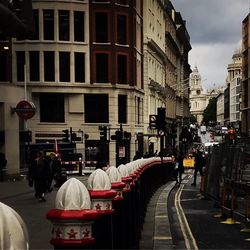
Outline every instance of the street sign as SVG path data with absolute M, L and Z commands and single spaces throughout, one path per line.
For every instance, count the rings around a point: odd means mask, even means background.
M 149 115 L 149 125 L 150 129 L 156 129 L 157 127 L 157 115 Z
M 165 135 L 165 131 L 163 130 L 158 130 L 158 135 L 160 136 L 164 136 Z
M 119 149 L 119 153 L 118 151 L 119 154 L 120 159 L 121 158 L 125 157 L 125 147 L 124 146 L 120 146 Z
M 31 102 L 24 100 L 20 101 L 16 106 L 17 107 L 13 109 L 14 113 L 15 111 L 19 117 L 24 120 L 27 120 L 31 118 L 35 115 L 35 109 L 36 111 L 35 105 Z

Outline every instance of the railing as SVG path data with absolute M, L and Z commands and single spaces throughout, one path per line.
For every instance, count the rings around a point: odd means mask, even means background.
M 117 168 L 111 166 L 106 172 L 100 169 L 95 170 L 88 178 L 88 189 L 78 179 L 72 178 L 65 182 L 58 191 L 56 199 L 56 208 L 49 211 L 46 217 L 51 221 L 53 225 L 51 244 L 57 249 L 82 249 L 86 248 L 103 249 L 135 249 L 139 247 L 139 242 L 147 205 L 154 192 L 171 178 L 173 171 L 173 165 L 172 158 L 166 158 L 162 159 L 154 157 L 154 158 L 136 160 L 125 165 L 121 165 Z

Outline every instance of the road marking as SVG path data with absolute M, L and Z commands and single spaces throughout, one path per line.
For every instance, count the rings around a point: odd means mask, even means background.
M 154 236 L 153 239 L 156 240 L 172 240 L 172 237 L 170 236 Z
M 156 215 L 155 218 L 168 218 L 168 216 L 164 215 Z
M 182 184 L 176 193 L 175 198 L 175 205 L 177 213 L 177 214 L 181 228 L 183 235 L 186 247 L 187 250 L 191 250 L 192 249 L 197 250 L 199 249 L 197 245 L 196 241 L 192 233 L 186 218 L 184 212 L 180 203 L 180 197 L 184 187 Z M 192 242 L 193 247 L 191 249 L 190 243 L 190 239 Z

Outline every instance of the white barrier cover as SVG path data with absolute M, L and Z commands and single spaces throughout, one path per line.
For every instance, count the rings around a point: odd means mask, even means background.
M 29 239 L 28 232 L 26 226 L 24 222 L 18 213 L 10 207 L 0 202 L 0 249 L 3 250 L 9 249 L 12 250 L 22 250 L 29 249 Z
M 88 179 L 88 190 L 110 190 L 111 188 L 111 183 L 109 177 L 106 172 L 101 169 L 97 169 L 92 173 L 91 174 Z
M 122 178 L 123 177 L 128 177 L 129 175 L 128 169 L 127 166 L 126 166 L 123 164 L 122 164 L 118 166 L 118 170 L 120 173 Z
M 106 171 L 106 172 L 109 177 L 111 183 L 115 183 L 123 181 L 122 180 L 121 175 L 117 168 L 113 166 L 109 167 Z
M 66 210 L 77 210 L 90 209 L 91 207 L 91 203 L 89 193 L 87 189 L 84 184 L 77 179 L 75 178 L 71 178 L 65 182 L 60 188 L 57 193 L 55 202 L 55 206 L 57 209 Z

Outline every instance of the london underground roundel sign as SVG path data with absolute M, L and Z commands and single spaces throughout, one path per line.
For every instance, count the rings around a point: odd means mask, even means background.
M 15 111 L 20 118 L 26 120 L 30 119 L 31 118 L 35 115 L 35 110 L 36 110 L 35 106 L 32 102 L 24 100 L 23 100 L 18 103 L 17 104 L 15 110 Z

